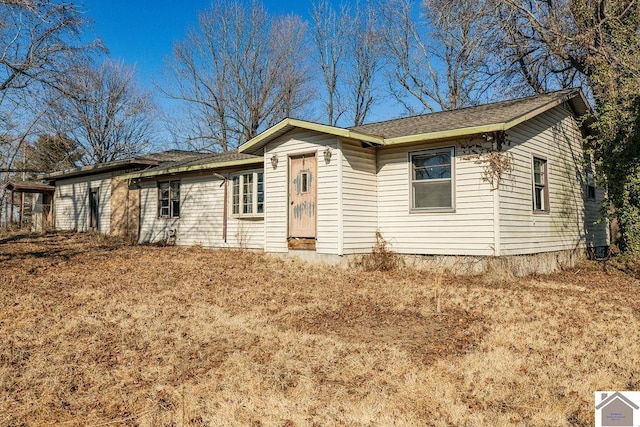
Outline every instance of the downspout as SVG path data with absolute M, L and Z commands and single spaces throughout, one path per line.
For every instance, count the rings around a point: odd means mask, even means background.
M 54 184 L 54 190 L 52 194 L 51 193 L 50 208 L 50 220 L 51 220 L 50 224 L 51 230 L 56 230 L 56 214 L 55 210 L 56 206 L 56 200 L 58 192 L 58 187 L 55 187 L 55 185 L 55 181 Z
M 125 214 L 125 237 L 129 236 L 131 231 L 130 228 L 130 193 L 129 189 L 130 183 L 130 179 L 128 179 L 126 183 L 127 187 L 126 189 Z
M 14 207 L 15 203 L 14 198 L 14 190 L 11 190 L 11 196 L 10 211 L 10 215 L 9 220 L 10 218 L 10 224 L 13 225 L 14 221 Z
M 224 192 L 223 199 L 223 226 L 222 235 L 224 243 L 227 243 L 227 228 L 228 206 L 228 178 L 220 174 L 214 172 L 214 175 L 223 179 Z
M 23 227 L 24 215 L 24 203 L 25 201 L 24 192 L 20 192 L 20 213 L 19 224 L 19 228 L 21 231 Z
M 142 226 L 142 193 L 141 188 L 140 181 L 136 179 L 130 179 L 127 186 L 135 186 L 137 191 L 138 199 L 137 203 L 138 207 L 137 211 L 138 215 L 137 232 L 136 239 L 136 243 L 139 243 L 141 234 Z M 131 189 L 128 187 L 128 191 Z

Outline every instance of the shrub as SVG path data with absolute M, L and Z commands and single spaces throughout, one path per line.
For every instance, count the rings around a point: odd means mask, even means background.
M 376 231 L 376 244 L 374 245 L 370 254 L 363 255 L 360 260 L 360 266 L 366 271 L 389 271 L 397 269 L 400 265 L 401 259 L 398 255 L 390 249 L 388 243 L 383 237 L 380 231 Z

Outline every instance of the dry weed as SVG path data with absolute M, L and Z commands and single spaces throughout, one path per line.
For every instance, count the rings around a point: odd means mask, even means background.
M 640 299 L 636 280 L 618 271 L 604 272 L 594 263 L 547 277 L 487 281 L 481 277 L 457 277 L 407 270 L 362 273 L 239 251 L 214 251 L 198 248 L 129 246 L 89 235 L 51 234 L 36 238 L 16 235 L 0 242 L 0 425 L 137 425 L 142 426 L 293 425 L 593 425 L 593 391 L 601 389 L 640 389 L 640 345 L 636 338 L 640 322 Z M 447 290 L 441 313 L 437 313 L 434 286 L 439 281 Z
M 390 271 L 395 270 L 401 265 L 401 257 L 390 249 L 388 242 L 383 237 L 380 231 L 376 231 L 376 244 L 372 247 L 372 252 L 361 256 L 358 262 L 359 266 L 365 271 Z

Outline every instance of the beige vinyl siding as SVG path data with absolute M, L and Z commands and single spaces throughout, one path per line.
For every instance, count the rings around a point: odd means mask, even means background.
M 507 137 L 509 144 L 505 147 L 512 157 L 513 173 L 504 180 L 500 190 L 500 230 L 502 254 L 509 255 L 565 250 L 584 246 L 586 233 L 585 222 L 585 183 L 584 161 L 581 134 L 577 124 L 571 113 L 561 105 L 507 131 Z M 533 211 L 533 181 L 532 172 L 534 155 L 547 160 L 549 213 Z
M 586 242 L 589 247 L 601 247 L 608 246 L 610 242 L 610 232 L 608 220 L 603 217 L 601 210 L 606 194 L 604 188 L 597 186 L 598 178 L 595 174 L 595 165 L 591 163 L 591 170 L 594 171 L 594 178 L 596 186 L 595 191 L 595 200 L 586 198 L 587 193 L 586 182 L 584 182 L 585 208 L 585 220 Z
M 338 138 L 334 136 L 306 130 L 295 130 L 276 139 L 265 147 L 265 215 L 267 222 L 265 229 L 265 244 L 267 252 L 288 252 L 288 157 L 301 154 L 315 153 L 317 157 L 317 233 L 316 252 L 328 254 L 339 254 L 339 216 L 338 155 Z M 327 146 L 333 150 L 332 157 L 330 163 L 325 162 L 323 152 Z M 274 154 L 278 157 L 278 163 L 275 169 L 271 166 L 271 159 Z
M 379 229 L 394 251 L 405 254 L 464 255 L 494 255 L 494 231 L 493 196 L 489 184 L 482 180 L 482 167 L 478 162 L 463 155 L 460 143 L 449 142 L 447 143 L 417 145 L 380 149 L 378 153 L 378 221 Z M 454 200 L 455 212 L 410 212 L 410 172 L 409 153 L 433 148 L 455 146 L 454 169 Z
M 55 228 L 61 230 L 68 230 L 87 231 L 89 227 L 89 191 L 93 188 L 99 187 L 99 215 L 98 226 L 100 232 L 106 234 L 110 232 L 110 216 L 111 174 L 100 174 L 86 177 L 81 177 L 56 181 L 56 187 L 54 205 L 54 214 Z
M 341 139 L 342 167 L 342 205 L 343 227 L 343 254 L 349 254 L 370 252 L 376 241 L 375 235 L 378 225 L 377 198 L 376 151 L 372 148 L 363 148 L 359 142 Z
M 157 181 L 147 181 L 142 184 L 141 193 L 141 220 L 140 243 L 158 242 L 166 238 L 171 228 L 176 230 L 176 245 L 200 245 L 213 248 L 234 248 L 263 249 L 264 235 L 264 220 L 260 218 L 245 219 L 233 216 L 229 205 L 227 224 L 227 238 L 226 243 L 223 236 L 224 206 L 224 180 L 209 173 L 198 176 L 174 177 L 170 180 L 180 180 L 180 218 L 158 218 L 158 186 Z M 227 191 L 232 191 L 230 182 Z

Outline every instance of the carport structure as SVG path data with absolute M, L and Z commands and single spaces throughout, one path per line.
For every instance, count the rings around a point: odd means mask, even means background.
M 49 228 L 52 224 L 52 203 L 55 187 L 50 185 L 35 182 L 11 180 L 5 183 L 1 188 L 10 193 L 9 203 L 5 203 L 5 225 L 15 224 L 21 229 L 24 227 L 26 218 L 31 218 L 31 223 L 35 231 L 40 231 Z M 25 195 L 31 195 L 30 200 L 25 200 Z M 16 206 L 18 207 L 16 216 Z

